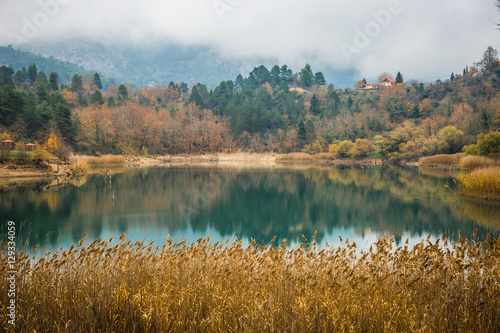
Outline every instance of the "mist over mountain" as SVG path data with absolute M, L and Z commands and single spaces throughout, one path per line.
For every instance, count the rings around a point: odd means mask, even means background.
M 260 58 L 228 58 L 210 47 L 201 45 L 195 46 L 184 46 L 172 43 L 158 44 L 113 44 L 82 40 L 65 41 L 36 43 L 25 44 L 18 47 L 22 50 L 76 64 L 90 71 L 96 71 L 119 82 L 126 82 L 139 86 L 162 84 L 167 85 L 170 81 L 177 82 L 185 82 L 189 84 L 202 83 L 210 87 L 218 85 L 222 80 L 234 80 L 239 73 L 245 77 L 255 67 L 263 64 L 269 68 L 276 64 L 282 65 L 279 61 Z M 311 65 L 315 71 L 323 71 L 328 81 L 333 83 L 337 86 L 353 85 L 357 78 L 353 70 L 347 70 L 343 72 L 336 71 L 327 66 L 316 64 L 312 61 Z M 301 69 L 291 67 L 297 72 Z

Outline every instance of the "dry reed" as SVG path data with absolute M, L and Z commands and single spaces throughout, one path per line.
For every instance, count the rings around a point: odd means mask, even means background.
M 483 168 L 488 167 L 500 165 L 500 163 L 494 159 L 488 157 L 482 156 L 469 155 L 464 157 L 459 161 L 459 165 L 462 170 L 471 170 L 479 168 Z
M 500 167 L 490 167 L 477 169 L 467 174 L 461 175 L 457 178 L 461 184 L 460 189 L 461 193 L 467 196 L 482 199 L 500 201 Z
M 431 167 L 429 166 L 448 167 L 457 166 L 459 162 L 464 155 L 464 153 L 459 153 L 457 154 L 442 154 L 425 157 L 420 158 L 418 164 L 419 162 L 419 166 L 424 166 Z
M 282 155 L 278 155 L 276 156 L 276 160 L 281 161 L 302 161 L 323 160 L 331 160 L 335 159 L 335 155 L 328 153 L 320 153 L 312 155 L 307 153 L 302 152 L 298 152 L 296 153 L 291 153 Z
M 124 165 L 126 161 L 124 157 L 120 155 L 104 155 L 106 156 L 98 157 L 90 157 L 86 160 L 88 165 L 91 167 L 106 167 L 104 166 L 111 167 L 120 166 Z
M 412 248 L 405 245 L 395 248 L 393 240 L 381 239 L 368 251 L 357 255 L 356 245 L 347 241 L 337 248 L 316 248 L 315 243 L 297 248 L 286 248 L 286 240 L 277 241 L 275 246 L 260 246 L 256 244 L 243 248 L 237 239 L 233 244 L 213 244 L 202 238 L 190 246 L 184 241 L 175 245 L 169 237 L 165 245 L 127 241 L 123 234 L 117 244 L 99 239 L 86 246 L 83 240 L 69 249 L 48 253 L 36 261 L 25 251 L 17 256 L 18 280 L 18 311 L 15 330 L 23 332 L 146 332 L 416 332 L 500 332 L 500 246 L 490 235 L 485 242 L 469 242 L 464 239 L 448 245 L 445 236 L 433 243 L 428 238 Z M 0 277 L 5 282 L 7 271 L 7 257 L 2 255 L 0 263 Z M 6 320 L 6 306 L 0 308 L 3 330 L 13 330 Z M 1 304 L 8 304 L 6 283 L 2 283 Z

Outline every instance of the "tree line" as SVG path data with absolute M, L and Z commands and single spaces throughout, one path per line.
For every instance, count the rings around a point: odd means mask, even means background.
M 57 135 L 66 146 L 80 153 L 186 153 L 215 152 L 239 149 L 261 152 L 268 151 L 282 152 L 305 151 L 310 153 L 329 152 L 342 157 L 364 157 L 377 150 L 380 155 L 394 159 L 407 159 L 442 152 L 450 153 L 460 151 L 464 145 L 475 143 L 477 135 L 495 129 L 500 121 L 500 68 L 497 51 L 489 47 L 478 62 L 463 69 L 462 74 L 451 73 L 450 79 L 427 84 L 415 81 L 403 82 L 403 75 L 398 72 L 393 86 L 376 90 L 367 90 L 357 84 L 354 90 L 349 88 L 341 89 L 327 83 L 323 72 L 314 72 L 308 63 L 296 74 L 286 65 L 274 65 L 270 70 L 263 65 L 254 68 L 247 76 L 239 75 L 233 80 L 223 81 L 211 90 L 201 83 L 190 86 L 183 82 L 137 88 L 126 83 L 106 86 L 98 73 L 91 75 L 72 75 L 70 82 L 62 83 L 57 72 L 44 73 L 38 70 L 35 63 L 15 72 L 11 67 L 0 67 L 0 131 L 8 133 L 17 140 L 44 142 L 52 134 Z M 393 77 L 388 73 L 381 73 L 380 79 Z

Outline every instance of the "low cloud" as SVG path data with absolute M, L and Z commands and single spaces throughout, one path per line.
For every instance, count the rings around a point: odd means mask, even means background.
M 355 0 L 351 1 L 331 0 L 301 1 L 225 0 L 144 1 L 120 0 L 101 1 L 57 0 L 4 0 L 0 5 L 0 44 L 4 45 L 81 38 L 108 43 L 157 44 L 173 42 L 185 45 L 209 45 L 227 58 L 257 59 L 273 59 L 297 68 L 307 62 L 341 71 L 354 70 L 370 81 L 383 71 L 395 73 L 400 70 L 407 79 L 433 79 L 437 76 L 448 76 L 453 72 L 460 73 L 463 68 L 478 60 L 488 45 L 500 49 L 500 32 L 497 28 L 498 12 L 494 0 L 418 0 Z

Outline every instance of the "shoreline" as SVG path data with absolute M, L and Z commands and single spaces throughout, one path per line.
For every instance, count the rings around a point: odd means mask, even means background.
M 296 164 L 316 166 L 359 166 L 364 167 L 381 166 L 385 166 L 389 165 L 386 160 L 365 158 L 366 159 L 282 159 L 287 154 L 265 153 L 251 153 L 238 152 L 234 153 L 183 155 L 135 156 L 129 155 L 125 156 L 125 163 L 117 166 L 124 169 L 172 165 L 186 165 L 213 166 L 217 165 L 239 167 L 272 167 Z M 9 181 L 22 180 L 27 181 L 30 179 L 58 179 L 63 180 L 72 178 L 72 172 L 71 167 L 78 163 L 83 162 L 93 156 L 87 155 L 71 155 L 68 163 L 59 164 L 53 163 L 36 165 L 32 164 L 19 165 L 14 163 L 0 165 L 0 182 L 4 183 Z M 408 162 L 399 165 L 405 167 L 417 167 L 419 163 L 412 163 Z M 89 168 L 89 170 L 102 170 L 99 168 Z

